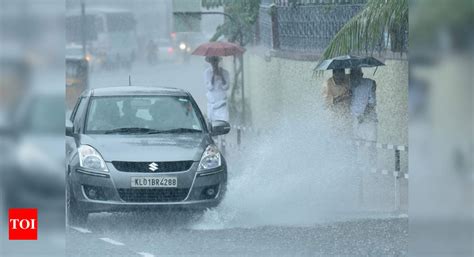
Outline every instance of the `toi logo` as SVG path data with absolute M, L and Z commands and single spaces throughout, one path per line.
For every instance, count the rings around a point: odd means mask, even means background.
M 9 240 L 37 240 L 37 208 L 19 208 L 17 209 L 9 209 Z

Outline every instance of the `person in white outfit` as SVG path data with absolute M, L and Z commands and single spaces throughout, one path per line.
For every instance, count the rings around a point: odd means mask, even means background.
M 363 74 L 361 68 L 351 69 L 350 78 L 352 93 L 350 110 L 353 117 L 353 136 L 355 140 L 359 140 L 372 142 L 376 142 L 377 138 L 377 121 L 378 123 L 376 112 L 376 83 L 373 79 L 363 78 Z M 377 151 L 372 147 L 357 147 L 355 154 L 356 157 L 354 166 L 361 171 L 359 174 L 359 204 L 364 207 L 369 203 L 364 203 L 365 195 L 370 195 L 374 192 L 369 185 L 371 185 L 375 182 L 373 176 L 369 175 L 367 171 L 377 167 Z
M 208 102 L 207 103 L 207 115 L 210 122 L 218 120 L 229 121 L 229 110 L 227 100 L 227 92 L 229 88 L 230 81 L 229 80 L 229 72 L 223 68 L 218 66 L 221 58 L 216 56 L 206 57 L 206 61 L 210 63 L 210 67 L 205 70 L 204 74 L 204 78 L 206 86 L 207 92 L 206 94 Z
M 351 69 L 350 80 L 352 91 L 351 107 L 350 107 L 353 120 L 354 135 L 356 139 L 372 141 L 376 141 L 377 117 L 375 108 L 376 106 L 376 83 L 373 79 L 363 78 L 363 74 L 360 68 Z

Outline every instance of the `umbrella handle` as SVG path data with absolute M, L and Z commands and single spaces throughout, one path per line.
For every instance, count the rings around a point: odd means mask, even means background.
M 378 68 L 378 66 L 376 66 L 376 70 L 375 68 L 373 75 L 374 76 Z

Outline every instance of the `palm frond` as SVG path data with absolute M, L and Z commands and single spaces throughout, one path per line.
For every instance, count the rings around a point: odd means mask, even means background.
M 395 26 L 401 26 L 408 23 L 408 4 L 407 0 L 369 0 L 364 9 L 345 24 L 335 36 L 329 44 L 321 56 L 321 60 L 351 53 L 355 51 L 373 51 L 381 41 L 384 32 L 386 28 L 391 28 Z

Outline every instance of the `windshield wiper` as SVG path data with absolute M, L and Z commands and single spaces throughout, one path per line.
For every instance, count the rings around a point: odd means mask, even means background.
M 187 128 L 174 128 L 176 129 L 162 130 L 151 130 L 146 134 L 151 134 L 168 133 L 202 133 L 202 130 Z
M 155 131 L 155 130 L 147 128 L 139 127 L 125 127 L 123 128 L 118 128 L 110 130 L 105 131 L 104 133 L 106 134 L 123 133 L 147 133 L 151 131 Z
M 122 134 L 128 134 L 139 133 L 150 134 L 171 133 L 200 133 L 203 131 L 202 130 L 187 128 L 178 128 L 166 130 L 162 130 L 152 129 L 140 127 L 126 127 L 122 128 L 118 128 L 110 130 L 105 131 L 104 133 L 107 134 L 115 134 L 113 133 Z

